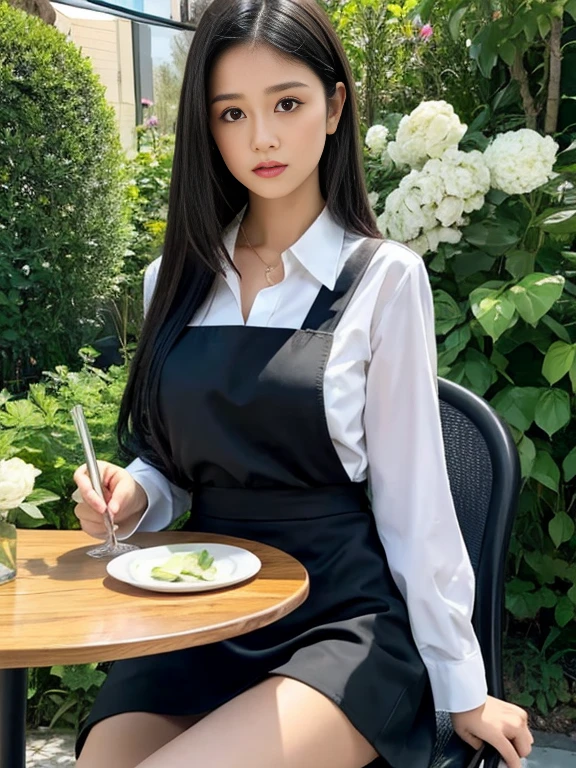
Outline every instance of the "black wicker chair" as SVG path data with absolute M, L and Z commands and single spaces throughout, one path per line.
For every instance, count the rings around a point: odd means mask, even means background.
M 502 658 L 502 627 L 505 563 L 519 491 L 520 477 L 518 454 L 508 429 L 487 402 L 463 387 L 447 380 L 439 379 L 440 407 L 448 473 L 458 518 L 476 576 L 476 597 L 474 623 L 486 666 L 489 694 L 503 699 Z M 438 712 L 437 716 L 438 734 L 432 768 L 477 768 L 484 760 L 484 768 L 497 768 L 500 758 L 490 746 L 477 751 L 464 742 L 453 731 L 448 713 Z

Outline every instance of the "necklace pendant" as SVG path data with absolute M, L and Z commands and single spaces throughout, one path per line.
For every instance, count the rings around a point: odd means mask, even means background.
M 275 268 L 271 267 L 267 267 L 265 271 L 265 276 L 267 283 L 271 286 L 275 285 L 276 284 L 274 280 L 272 279 L 270 274 L 273 270 Z

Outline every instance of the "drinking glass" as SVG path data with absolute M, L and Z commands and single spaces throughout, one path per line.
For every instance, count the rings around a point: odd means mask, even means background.
M 90 480 L 94 490 L 105 501 L 105 497 L 102 488 L 101 479 L 91 437 L 81 404 L 76 405 L 70 411 L 83 448 Z M 95 558 L 112 557 L 140 548 L 135 545 L 117 541 L 113 520 L 107 506 L 103 516 L 107 532 L 107 539 L 105 543 L 88 550 L 87 554 Z

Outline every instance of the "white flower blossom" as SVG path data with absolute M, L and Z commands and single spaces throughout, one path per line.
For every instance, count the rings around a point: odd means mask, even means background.
M 377 202 L 379 197 L 379 193 L 375 191 L 371 191 L 373 192 L 369 192 L 368 197 L 369 202 L 371 207 L 372 207 L 373 209 Z
M 395 141 L 388 144 L 388 151 L 393 161 L 398 165 L 407 164 L 411 167 L 419 170 L 429 158 L 440 158 L 449 147 L 456 147 L 467 130 L 467 126 L 461 122 L 451 105 L 444 101 L 424 101 L 409 114 L 402 118 L 399 125 Z
M 439 158 L 430 159 L 421 170 L 413 170 L 402 179 L 397 189 L 388 196 L 383 213 L 377 221 L 382 233 L 407 244 L 422 255 L 429 251 L 436 251 L 440 242 L 457 243 L 461 237 L 460 227 L 467 223 L 465 214 L 481 208 L 490 186 L 490 174 L 482 154 L 476 150 L 466 153 L 452 147 Z
M 405 244 L 420 255 L 423 256 L 430 251 L 434 252 L 438 249 L 438 245 L 443 242 L 447 243 L 456 244 L 462 239 L 462 233 L 458 228 L 436 227 L 419 236 L 419 237 Z
M 484 152 L 484 157 L 491 174 L 491 186 L 508 194 L 521 194 L 533 191 L 554 177 L 553 169 L 559 145 L 549 136 L 543 136 L 530 129 L 524 128 L 497 135 Z
M 387 146 L 389 131 L 384 125 L 373 125 L 368 130 L 365 138 L 365 142 L 372 154 L 376 155 L 380 155 Z
M 17 508 L 33 490 L 36 476 L 42 472 L 32 465 L 18 458 L 12 458 L 8 460 L 0 460 L 0 511 L 5 511 Z

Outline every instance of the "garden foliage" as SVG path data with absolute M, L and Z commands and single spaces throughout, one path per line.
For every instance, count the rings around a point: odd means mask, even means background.
M 448 103 L 424 102 L 400 121 L 394 136 L 384 125 L 373 126 L 365 136 L 371 155 L 377 157 L 397 186 L 379 201 L 372 195 L 382 233 L 407 243 L 426 258 L 434 291 L 439 373 L 486 398 L 508 423 L 519 451 L 524 485 L 512 542 L 506 603 L 509 614 L 507 655 L 514 698 L 520 705 L 535 705 L 544 713 L 559 702 L 570 703 L 573 698 L 559 662 L 574 647 L 576 608 L 576 541 L 574 519 L 576 496 L 576 422 L 573 403 L 576 390 L 576 253 L 571 249 L 576 231 L 576 144 L 559 153 L 555 140 L 526 128 L 497 134 L 491 141 L 476 130 L 472 138 Z M 522 635 L 522 653 L 514 640 Z M 532 669 L 539 659 L 539 675 Z
M 78 348 L 98 334 L 102 304 L 115 293 L 127 242 L 127 211 L 124 187 L 124 165 L 112 108 L 106 104 L 104 88 L 94 74 L 89 60 L 60 32 L 37 19 L 0 2 L 0 383 L 20 391 L 27 380 L 35 380 L 43 368 L 75 362 Z

